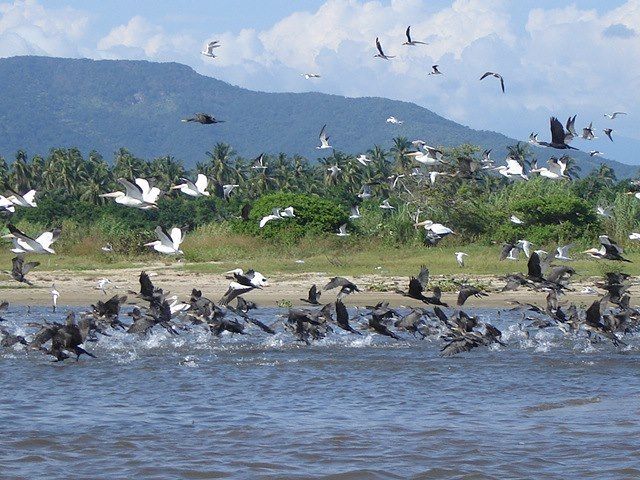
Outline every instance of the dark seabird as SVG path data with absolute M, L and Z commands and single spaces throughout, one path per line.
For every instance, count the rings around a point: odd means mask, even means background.
M 323 290 L 330 290 L 337 287 L 341 287 L 340 291 L 338 295 L 338 299 L 342 299 L 345 296 L 350 294 L 354 292 L 361 292 L 357 285 L 353 283 L 345 278 L 341 277 L 333 277 L 323 288 Z
M 341 300 L 336 300 L 335 306 L 336 314 L 336 324 L 341 328 L 346 331 L 360 335 L 361 333 L 353 328 L 349 323 L 349 315 L 346 307 Z
M 309 290 L 307 299 L 301 298 L 300 300 L 304 302 L 308 303 L 312 305 L 320 305 L 319 299 L 321 295 L 321 292 L 317 290 L 317 288 L 316 284 L 313 284 Z
M 192 118 L 182 119 L 182 122 L 194 122 L 202 124 L 211 124 L 224 123 L 224 120 L 219 120 L 211 115 L 204 113 L 196 113 Z
M 31 286 L 34 284 L 26 279 L 26 275 L 34 268 L 40 265 L 40 262 L 24 262 L 24 257 L 21 255 L 12 258 L 12 268 L 11 272 L 6 272 L 15 280 L 21 283 L 25 283 Z
M 613 131 L 611 128 L 605 128 L 603 131 L 610 140 L 611 141 L 613 142 L 612 136 L 611 135 Z
M 557 149 L 577 149 L 574 147 L 569 146 L 566 142 L 567 140 L 567 135 L 562 125 L 556 117 L 550 117 L 550 123 L 551 135 L 552 139 L 550 143 L 546 142 L 538 142 L 538 145 L 545 146 Z

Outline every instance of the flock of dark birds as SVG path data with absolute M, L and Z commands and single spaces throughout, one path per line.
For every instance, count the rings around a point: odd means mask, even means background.
M 487 296 L 488 292 L 480 288 L 459 283 L 456 304 L 448 314 L 449 305 L 442 301 L 440 288 L 436 285 L 429 287 L 429 270 L 423 265 L 418 275 L 410 278 L 407 290 L 395 290 L 396 294 L 424 303 L 424 307 L 392 308 L 387 301 L 371 306 L 355 308 L 355 314 L 351 316 L 344 302 L 346 297 L 362 291 L 356 284 L 343 277 L 333 277 L 320 291 L 314 283 L 309 290 L 307 297 L 299 299 L 309 307 L 291 307 L 269 326 L 252 314 L 259 307 L 241 295 L 267 284 L 264 276 L 253 270 L 232 272 L 233 285 L 217 303 L 206 297 L 199 290 L 193 289 L 188 303 L 178 303 L 176 298 L 153 284 L 148 274 L 143 271 L 139 277 L 139 292 L 129 291 L 134 307 L 123 316 L 131 318 L 125 322 L 121 317 L 121 307 L 127 303 L 128 295 L 115 295 L 108 300 L 96 302 L 89 311 L 67 314 L 65 323 L 51 322 L 28 322 L 23 327 L 35 329 L 33 333 L 25 336 L 10 332 L 0 325 L 0 347 L 9 348 L 20 345 L 28 351 L 40 351 L 53 357 L 57 362 L 72 358 L 78 359 L 83 354 L 94 357 L 86 345 L 119 330 L 144 337 L 157 327 L 175 335 L 202 326 L 215 336 L 223 334 L 246 335 L 257 329 L 265 334 L 289 333 L 298 341 L 308 345 L 324 338 L 338 329 L 357 336 L 367 332 L 399 340 L 406 334 L 415 339 L 442 340 L 441 356 L 450 356 L 495 344 L 506 347 L 501 331 L 495 326 L 463 311 L 462 307 L 469 298 Z M 568 281 L 576 272 L 571 266 L 552 266 L 553 255 L 542 258 L 538 252 L 531 252 L 527 266 L 527 274 L 507 274 L 502 292 L 523 288 L 547 292 L 546 308 L 515 302 L 516 306 L 509 309 L 524 311 L 518 328 L 528 336 L 531 329 L 557 329 L 567 336 L 579 336 L 582 331 L 591 342 L 610 341 L 615 347 L 625 346 L 624 335 L 640 331 L 640 311 L 630 306 L 630 275 L 615 272 L 606 273 L 604 281 L 594 285 L 607 292 L 584 311 L 574 304 L 562 305 L 560 299 L 563 293 L 572 290 Z M 320 301 L 323 291 L 339 289 L 336 299 L 324 304 Z M 0 312 L 9 309 L 8 301 L 0 304 Z

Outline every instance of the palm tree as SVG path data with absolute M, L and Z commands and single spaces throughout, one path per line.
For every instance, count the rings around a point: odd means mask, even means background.
M 167 155 L 168 156 L 159 157 L 153 160 L 150 165 L 150 174 L 156 181 L 157 185 L 161 190 L 166 191 L 173 185 L 179 182 L 181 177 L 185 177 L 185 169 L 181 161 L 177 161 L 174 157 Z
M 115 155 L 115 165 L 113 169 L 114 178 L 120 178 L 133 179 L 137 177 L 145 177 L 148 173 L 148 167 L 147 163 L 140 159 L 135 157 L 125 148 L 120 148 Z
M 534 156 L 529 144 L 523 142 L 519 142 L 515 145 L 511 145 L 507 147 L 508 156 L 518 161 L 522 164 L 530 168 Z
M 206 154 L 209 158 L 209 164 L 210 166 L 208 174 L 214 181 L 220 184 L 232 183 L 239 179 L 239 173 L 232 164 L 232 160 L 233 150 L 229 144 L 218 142 L 214 147 L 212 152 L 207 151 Z
M 26 152 L 22 150 L 18 150 L 15 160 L 11 166 L 10 181 L 11 185 L 17 190 L 21 192 L 21 193 L 31 189 L 35 186 L 35 178 L 33 177 Z
M 410 170 L 412 163 L 410 157 L 407 156 L 412 147 L 411 142 L 405 137 L 401 136 L 393 139 L 393 145 L 390 150 L 394 157 L 395 163 L 395 171 L 401 174 L 406 173 Z

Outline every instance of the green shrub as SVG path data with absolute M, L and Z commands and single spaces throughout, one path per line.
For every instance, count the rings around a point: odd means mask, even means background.
M 261 236 L 265 238 L 277 240 L 286 243 L 294 243 L 307 235 L 317 235 L 336 232 L 339 226 L 348 222 L 348 215 L 345 208 L 336 202 L 313 195 L 308 195 L 288 193 L 275 193 L 262 196 L 254 203 L 247 222 L 233 221 L 232 228 L 235 232 Z M 282 220 L 268 222 L 263 228 L 259 228 L 259 222 L 261 218 L 271 213 L 274 208 L 284 209 L 290 206 L 294 208 L 295 218 L 286 218 Z

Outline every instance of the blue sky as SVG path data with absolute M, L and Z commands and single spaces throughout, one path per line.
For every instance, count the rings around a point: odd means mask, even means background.
M 533 1 L 485 0 L 261 0 L 161 1 L 35 0 L 0 2 L 0 56 L 31 54 L 102 59 L 141 59 L 186 63 L 199 72 L 248 88 L 269 91 L 317 91 L 352 96 L 382 96 L 416 103 L 473 128 L 495 130 L 523 140 L 536 130 L 542 140 L 548 138 L 548 116 L 556 115 L 563 119 L 577 113 L 580 128 L 593 121 L 600 133 L 598 141 L 576 143 L 583 150 L 599 149 L 612 158 L 628 163 L 640 163 L 634 155 L 640 145 L 640 69 L 640 0 L 543 0 Z M 494 79 L 477 80 L 485 70 L 499 71 L 505 78 L 507 94 L 502 96 Z M 219 57 L 211 60 L 199 54 L 206 40 L 220 39 Z M 379 36 L 386 52 L 397 57 L 388 62 L 373 58 L 375 36 Z M 410 23 L 414 38 L 427 41 L 429 45 L 403 48 L 404 30 Z M 602 114 L 618 109 L 630 113 L 611 122 Z M 427 77 L 430 65 L 437 63 L 445 75 Z M 614 128 L 614 145 L 601 133 L 604 127 Z M 323 75 L 319 80 L 305 80 L 300 74 L 308 71 Z

